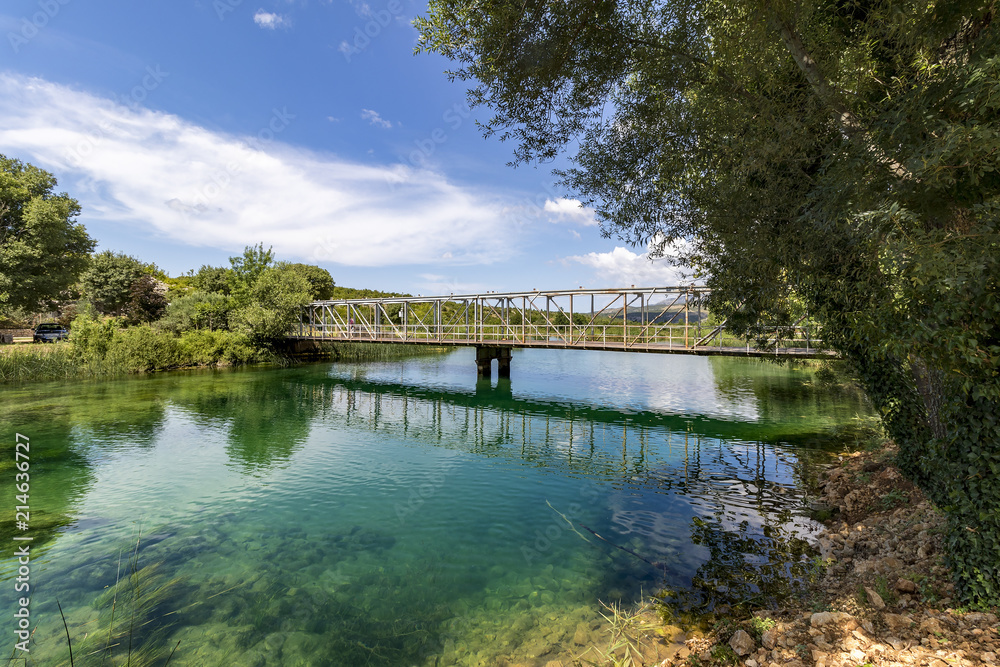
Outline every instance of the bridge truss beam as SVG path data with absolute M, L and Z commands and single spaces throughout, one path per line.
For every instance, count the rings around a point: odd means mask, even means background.
M 725 322 L 717 322 L 705 306 L 710 290 L 698 285 L 683 286 L 586 290 L 588 289 L 317 301 L 304 306 L 291 338 L 318 340 L 466 346 L 481 348 L 548 348 L 612 350 L 654 353 L 675 353 L 740 356 L 780 356 L 813 357 L 825 356 L 817 327 L 804 314 L 792 327 L 776 327 L 769 348 L 761 350 L 724 332 Z

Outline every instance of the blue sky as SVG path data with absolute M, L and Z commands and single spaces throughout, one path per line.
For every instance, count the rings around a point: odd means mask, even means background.
M 602 238 L 592 213 L 553 183 L 552 165 L 507 167 L 514 146 L 483 138 L 474 120 L 488 118 L 489 109 L 467 109 L 464 85 L 447 80 L 448 61 L 433 55 L 413 55 L 417 34 L 411 22 L 427 5 L 403 0 L 277 0 L 152 0 L 129 4 L 102 0 L 6 0 L 0 18 L 0 152 L 53 171 L 63 189 L 82 202 L 81 220 L 102 249 L 118 250 L 156 263 L 173 276 L 205 264 L 224 265 L 247 244 L 273 246 L 278 259 L 315 263 L 329 270 L 338 284 L 423 294 L 678 284 L 679 272 L 664 261 L 649 262 L 641 248 Z

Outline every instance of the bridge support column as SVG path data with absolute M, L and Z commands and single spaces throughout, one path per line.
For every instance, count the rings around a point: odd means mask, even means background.
M 510 379 L 511 353 L 511 347 L 485 346 L 476 346 L 476 355 L 477 373 L 479 377 L 490 378 L 492 374 L 491 370 L 492 360 L 497 358 L 498 362 L 498 377 Z

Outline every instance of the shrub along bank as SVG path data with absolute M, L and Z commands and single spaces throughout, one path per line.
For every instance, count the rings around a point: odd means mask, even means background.
M 74 321 L 70 341 L 50 346 L 13 347 L 0 354 L 0 382 L 18 382 L 68 378 L 109 376 L 148 372 L 196 366 L 225 365 L 271 362 L 284 363 L 287 359 L 277 354 L 267 345 L 254 344 L 245 335 L 228 331 L 191 330 L 178 335 L 163 331 L 156 331 L 146 324 L 122 329 L 115 319 L 98 320 L 82 317 Z

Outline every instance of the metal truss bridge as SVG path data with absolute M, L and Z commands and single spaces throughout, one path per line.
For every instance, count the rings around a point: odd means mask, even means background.
M 499 359 L 499 376 L 509 377 L 510 351 L 514 348 L 542 348 L 708 355 L 814 358 L 826 356 L 817 327 L 803 316 L 790 328 L 775 331 L 774 345 L 763 351 L 723 331 L 725 322 L 715 322 L 704 305 L 710 289 L 693 286 L 542 291 L 439 296 L 391 297 L 317 301 L 302 307 L 299 322 L 289 338 L 305 340 L 477 347 L 479 374 L 489 376 L 491 359 Z

